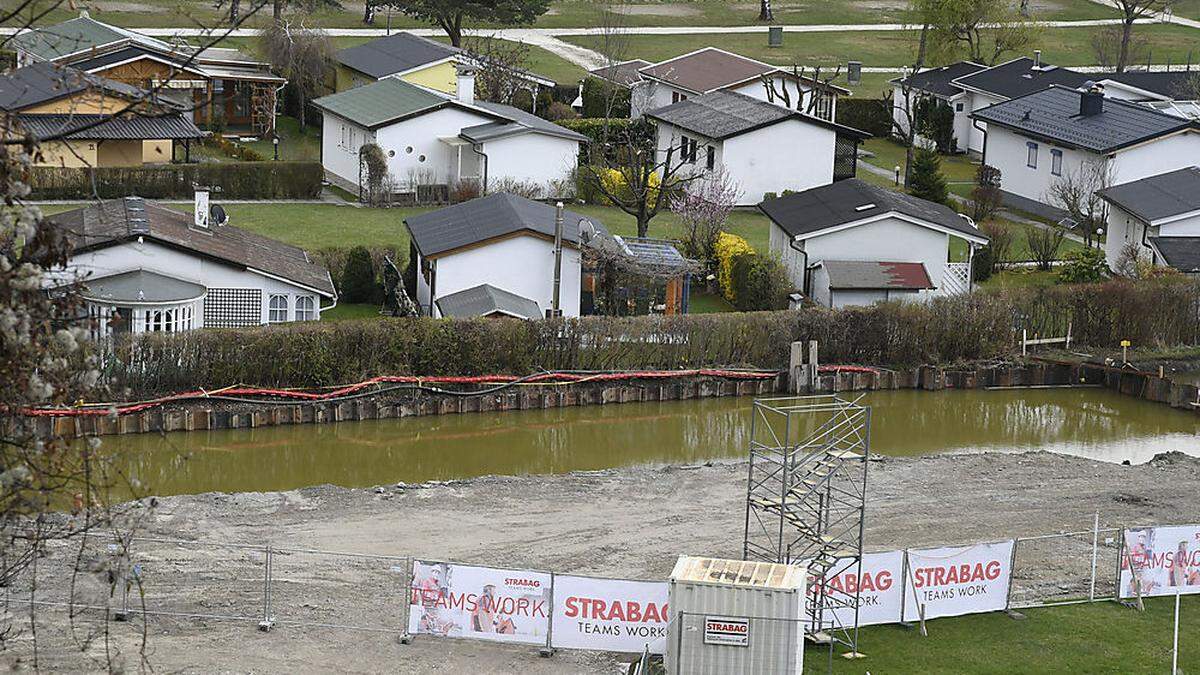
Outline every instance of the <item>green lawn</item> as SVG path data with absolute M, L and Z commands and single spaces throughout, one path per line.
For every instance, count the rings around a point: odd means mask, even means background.
M 720 313 L 737 311 L 730 303 L 721 296 L 716 294 L 712 294 L 702 291 L 693 290 L 689 300 L 689 313 L 693 314 L 710 313 Z
M 378 318 L 379 314 L 380 306 L 373 304 L 339 304 L 331 310 L 326 310 L 321 313 L 321 321 L 339 321 Z
M 775 64 L 790 65 L 795 63 L 833 67 L 852 59 L 862 61 L 865 66 L 898 67 L 909 65 L 914 61 L 918 33 L 914 31 L 872 32 L 846 32 L 785 34 L 784 47 L 768 48 L 765 35 L 747 34 L 633 35 L 627 37 L 624 58 L 639 58 L 658 61 L 712 45 Z M 1095 27 L 1042 29 L 1022 54 L 1031 54 L 1034 49 L 1042 49 L 1044 61 L 1064 66 L 1092 65 L 1096 61 L 1091 44 Z M 1200 31 L 1178 25 L 1138 25 L 1135 32 L 1153 46 L 1154 63 L 1185 63 L 1191 50 L 1193 61 L 1200 59 L 1197 49 Z M 602 48 L 604 38 L 597 36 L 571 36 L 561 38 L 574 44 L 598 50 Z
M 298 119 L 281 115 L 277 117 L 276 126 L 280 138 L 279 149 L 280 160 L 291 161 L 320 161 L 320 125 L 309 119 L 306 131 L 301 131 Z M 274 148 L 270 139 L 263 138 L 258 141 L 245 144 L 268 160 L 274 158 Z
M 1047 271 L 1042 271 L 1034 269 L 1017 268 L 1001 270 L 979 285 L 985 288 L 1008 288 L 1033 286 L 1037 287 L 1050 286 L 1057 284 L 1057 272 L 1053 270 Z
M 1023 610 L 1025 620 L 1015 620 L 1000 612 L 934 620 L 927 623 L 928 636 L 895 625 L 863 628 L 859 648 L 868 657 L 851 661 L 834 656 L 833 673 L 859 675 L 866 672 L 890 674 L 899 673 L 991 675 L 1069 673 L 1159 674 L 1171 672 L 1173 598 L 1147 599 L 1145 613 L 1112 602 Z M 1200 670 L 1200 598 L 1186 595 L 1182 602 L 1179 643 L 1181 672 L 1193 673 Z M 805 654 L 805 673 L 828 673 L 828 650 L 809 646 Z

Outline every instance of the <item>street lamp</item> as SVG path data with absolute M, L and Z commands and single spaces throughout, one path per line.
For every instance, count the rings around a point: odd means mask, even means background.
M 272 139 L 274 154 L 274 161 L 279 161 L 279 137 L 275 134 Z
M 895 185 L 898 186 L 900 185 L 900 178 L 901 168 L 899 165 L 895 165 L 894 169 L 895 181 Z

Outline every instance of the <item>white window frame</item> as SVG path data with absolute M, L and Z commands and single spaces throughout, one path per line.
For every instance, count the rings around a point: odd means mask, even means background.
M 313 296 L 303 295 L 305 296 L 297 296 L 294 306 L 295 318 L 296 321 L 311 321 L 316 320 L 316 304 Z M 307 305 L 307 307 L 302 307 L 302 305 Z
M 290 297 L 286 294 L 271 294 L 268 298 L 268 324 L 284 323 L 288 321 L 290 306 Z M 280 309 L 274 306 L 277 299 L 283 300 L 283 307 Z M 282 311 L 283 315 L 282 319 L 276 318 L 276 312 Z

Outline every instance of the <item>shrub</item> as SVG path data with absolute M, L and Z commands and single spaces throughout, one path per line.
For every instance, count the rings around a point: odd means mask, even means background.
M 972 217 L 977 222 L 981 222 L 990 218 L 1000 209 L 1002 202 L 1002 194 L 1000 189 L 1001 179 L 1001 173 L 999 169 L 985 164 L 980 166 L 976 172 L 976 183 L 972 190 L 970 197 L 972 209 Z
M 631 110 L 630 102 L 631 92 L 628 88 L 618 86 L 604 80 L 594 77 L 589 77 L 584 80 L 582 94 L 583 109 L 582 114 L 584 118 L 602 118 L 606 116 L 616 118 L 625 118 L 629 117 Z
M 375 269 L 370 253 L 365 247 L 359 246 L 350 250 L 342 276 L 342 291 L 341 300 L 347 303 L 375 303 L 381 301 L 381 287 L 377 280 Z
M 1059 283 L 1086 283 L 1102 281 L 1106 276 L 1107 265 L 1104 253 L 1101 249 L 1087 247 L 1070 251 L 1064 256 L 1064 263 L 1060 266 L 1057 279 Z
M 874 136 L 887 138 L 892 135 L 892 114 L 889 101 L 881 99 L 864 99 L 844 97 L 839 97 L 836 110 L 836 121 L 841 124 L 867 132 Z
M 548 120 L 558 122 L 556 121 L 575 119 L 579 117 L 578 113 L 569 105 L 562 102 L 554 101 L 547 106 L 543 111 L 543 117 Z
M 449 199 L 451 203 L 458 203 L 471 200 L 481 196 L 482 192 L 479 181 L 472 179 L 466 179 L 454 183 L 450 188 Z
M 725 232 L 720 232 L 717 237 L 714 249 L 717 265 L 717 281 L 723 296 L 730 302 L 736 304 L 736 289 L 733 282 L 733 269 L 734 259 L 741 255 L 754 254 L 754 250 L 745 239 L 739 236 Z
M 761 256 L 754 253 L 743 253 L 733 257 L 731 275 L 736 300 L 733 305 L 741 311 L 772 310 L 785 309 L 788 304 L 788 296 L 794 290 L 781 262 L 775 256 Z
M 946 102 L 931 96 L 926 96 L 919 99 L 916 106 L 915 123 L 919 134 L 935 143 L 938 152 L 949 153 L 955 150 L 954 132 L 953 128 L 954 118 L 954 112 Z
M 1059 225 L 1045 226 L 1037 226 L 1027 223 L 1026 230 L 1027 246 L 1039 270 L 1046 271 L 1050 270 L 1052 265 L 1058 258 L 1058 252 L 1065 235 L 1065 230 Z
M 940 158 L 934 150 L 920 146 L 914 150 L 913 163 L 909 179 L 908 192 L 913 196 L 940 204 L 946 204 L 949 199 L 949 193 L 946 181 L 940 170 Z
M 977 250 L 972 260 L 972 277 L 975 282 L 982 282 L 988 280 L 994 273 L 996 268 L 995 261 L 996 253 L 992 247 L 988 245 Z
M 383 201 L 385 193 L 384 187 L 387 182 L 388 174 L 387 156 L 383 149 L 377 143 L 366 143 L 359 148 L 359 164 L 366 174 L 367 202 L 371 204 L 378 204 Z
M 979 225 L 980 230 L 989 238 L 989 242 L 984 248 L 989 253 L 987 276 L 991 276 L 995 271 L 1008 262 L 1014 238 L 1013 231 L 1007 224 L 992 222 L 984 222 Z
M 34 199 L 86 200 L 98 196 L 104 199 L 120 198 L 134 194 L 150 199 L 192 198 L 196 184 L 218 187 L 218 199 L 310 199 L 320 196 L 324 172 L 320 162 L 272 162 L 222 162 L 131 167 L 76 168 L 48 167 L 34 167 L 28 171 Z
M 577 132 L 588 137 L 593 141 L 602 141 L 606 132 L 612 134 L 626 131 L 631 128 L 633 120 L 620 118 L 597 118 L 585 117 L 583 118 L 558 120 L 556 123 L 566 128 Z

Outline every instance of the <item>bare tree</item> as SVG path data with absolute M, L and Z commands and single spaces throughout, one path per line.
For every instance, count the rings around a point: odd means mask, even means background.
M 951 60 L 964 51 L 972 61 L 993 65 L 1005 54 L 1021 51 L 1031 42 L 1035 32 L 1035 24 L 1009 3 L 992 0 L 913 0 L 912 7 L 923 26 L 927 27 L 928 50 L 934 59 Z
M 328 66 L 334 51 L 332 43 L 324 32 L 307 28 L 302 25 L 293 25 L 290 21 L 284 20 L 264 30 L 260 37 L 262 50 L 274 69 L 287 78 L 299 97 L 299 118 L 301 129 L 307 128 L 306 112 L 307 102 L 318 93 L 325 80 Z
M 1065 230 L 1058 225 L 1042 226 L 1028 224 L 1026 228 L 1027 246 L 1039 270 L 1048 271 L 1052 268 L 1053 263 L 1058 259 L 1058 253 L 1065 235 Z
M 1103 226 L 1107 215 L 1106 204 L 1098 192 L 1112 185 L 1112 168 L 1108 161 L 1084 161 L 1075 169 L 1067 172 L 1055 179 L 1048 188 L 1046 196 L 1049 203 L 1066 211 L 1074 223 L 1074 228 L 1078 230 L 1087 246 L 1091 246 L 1095 235 Z
M 831 104 L 823 112 L 820 105 L 834 95 L 832 91 L 833 83 L 841 74 L 841 65 L 837 67 L 832 75 L 823 76 L 821 66 L 815 66 L 810 77 L 806 67 L 793 64 L 790 74 L 795 82 L 795 100 L 793 105 L 793 93 L 789 90 L 788 83 L 790 79 L 785 71 L 780 70 L 762 74 L 761 80 L 766 91 L 767 101 L 811 115 L 828 118 L 834 108 Z M 809 82 L 810 86 L 805 90 L 804 82 Z
M 678 219 L 684 232 L 684 255 L 703 262 L 710 270 L 715 268 L 716 255 L 715 250 L 716 242 L 742 192 L 724 168 L 720 166 L 691 188 L 672 197 L 671 209 Z
M 521 42 L 503 40 L 490 35 L 469 38 L 465 39 L 465 48 L 477 68 L 475 83 L 477 98 L 498 103 L 513 104 L 515 96 L 522 91 L 529 92 L 536 110 L 537 84 L 531 84 L 527 77 L 530 46 Z
M 1121 14 L 1120 38 L 1115 68 L 1118 73 L 1124 72 L 1133 61 L 1132 57 L 1136 46 L 1133 37 L 1134 25 L 1137 20 L 1156 15 L 1166 8 L 1168 0 L 1114 0 L 1113 4 Z
M 1091 44 L 1096 63 L 1103 67 L 1116 69 L 1122 58 L 1123 49 L 1126 65 L 1140 61 L 1148 52 L 1149 42 L 1145 36 L 1136 34 L 1125 36 L 1124 26 L 1109 26 L 1101 28 L 1092 35 Z

